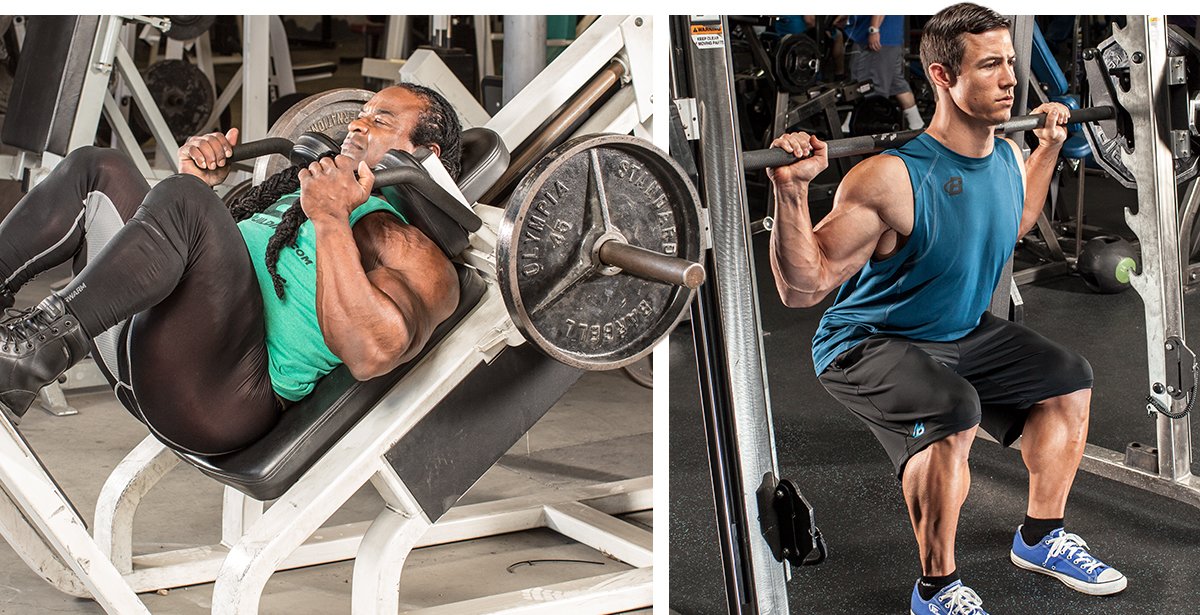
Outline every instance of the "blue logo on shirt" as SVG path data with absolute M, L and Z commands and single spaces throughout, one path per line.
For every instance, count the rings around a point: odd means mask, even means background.
M 925 427 L 923 422 L 917 422 L 913 428 L 912 437 L 917 438 L 925 433 Z

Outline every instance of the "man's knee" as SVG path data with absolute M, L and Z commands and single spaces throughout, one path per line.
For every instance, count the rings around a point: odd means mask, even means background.
M 952 381 L 939 384 L 932 392 L 930 402 L 939 413 L 942 424 L 961 430 L 976 426 L 981 422 L 981 404 L 978 394 L 972 386 L 965 381 Z
M 1064 348 L 1059 351 L 1060 356 L 1056 358 L 1056 363 L 1060 366 L 1057 371 L 1057 377 L 1063 382 L 1080 385 L 1080 388 L 1090 388 L 1094 380 L 1094 373 L 1091 365 L 1081 354 Z
M 68 154 L 60 165 L 64 165 L 70 173 L 85 176 L 101 177 L 115 170 L 123 171 L 132 166 L 133 162 L 127 155 L 115 149 L 92 146 L 85 146 L 74 150 Z
M 227 210 L 220 198 L 216 196 L 211 187 L 198 178 L 185 174 L 176 174 L 164 179 L 154 186 L 144 200 L 141 206 L 157 217 L 165 213 L 190 217 L 220 214 L 228 215 Z

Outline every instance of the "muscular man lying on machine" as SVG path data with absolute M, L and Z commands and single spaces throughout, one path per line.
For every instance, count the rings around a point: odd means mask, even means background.
M 782 301 L 792 307 L 814 306 L 840 286 L 833 305 L 825 312 L 812 344 L 816 371 L 827 390 L 868 425 L 891 457 L 907 504 L 918 545 L 922 574 L 910 596 L 913 614 L 983 615 L 981 599 L 960 581 L 953 552 L 959 514 L 970 484 L 968 455 L 979 425 L 1007 447 L 1022 435 L 1021 454 L 1029 472 L 1028 515 L 1013 537 L 1009 559 L 1021 568 L 1053 576 L 1077 591 L 1100 596 L 1123 591 L 1127 578 L 1091 555 L 1081 537 L 1064 531 L 1064 508 L 1086 441 L 1093 374 L 1085 358 L 1031 330 L 988 313 L 989 302 L 1017 240 L 1036 223 L 1063 140 L 1068 109 L 1058 103 L 1042 105 L 1034 112 L 1047 114 L 1044 128 L 1033 131 L 1040 143 L 1026 162 L 1014 141 L 993 136 L 993 126 L 1010 119 L 1016 83 L 1010 22 L 987 8 L 961 3 L 941 11 L 926 24 L 919 53 L 938 94 L 936 110 L 927 132 L 903 146 L 864 161 L 844 177 L 831 213 L 814 228 L 806 205 L 807 184 L 828 164 L 825 143 L 804 133 L 786 134 L 772 144 L 805 159 L 771 171 L 779 214 L 770 244 L 771 266 Z
M 429 147 L 454 178 L 459 172 L 462 127 L 449 103 L 434 90 L 403 83 L 378 92 L 351 123 L 339 156 L 280 171 L 227 208 L 211 189 L 227 178 L 237 130 L 193 137 L 179 149 L 180 172 L 150 188 L 130 160 L 115 150 L 89 147 L 74 151 L 0 223 L 0 301 L 10 307 L 15 293 L 36 274 L 72 259 L 76 274 L 72 282 L 31 309 L 8 316 L 0 330 L 0 406 L 9 420 L 19 421 L 40 389 L 91 351 L 124 406 L 172 447 L 208 456 L 234 451 L 261 438 L 288 405 L 305 397 L 321 377 L 343 362 L 360 381 L 383 374 L 419 353 L 437 324 L 450 316 L 458 302 L 458 286 L 453 266 L 435 244 L 404 221 L 388 202 L 371 194 L 374 177 L 370 169 L 389 151 Z

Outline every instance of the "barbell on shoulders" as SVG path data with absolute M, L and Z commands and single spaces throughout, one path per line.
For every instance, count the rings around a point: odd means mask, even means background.
M 830 140 L 826 142 L 827 154 L 830 159 L 875 153 L 888 148 L 898 147 L 922 134 L 924 130 L 903 131 Z M 779 148 L 760 149 L 743 152 L 743 168 L 748 171 L 788 165 L 798 160 L 793 154 Z M 1046 115 L 1042 113 L 1015 117 L 997 126 L 997 131 L 1004 134 L 1040 128 L 1044 125 Z M 1111 105 L 1071 110 L 1068 120 L 1071 124 L 1093 122 L 1115 118 L 1115 110 Z

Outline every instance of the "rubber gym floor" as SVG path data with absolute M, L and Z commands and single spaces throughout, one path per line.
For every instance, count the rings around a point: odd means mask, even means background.
M 775 293 L 767 259 L 767 235 L 754 236 L 755 265 L 780 476 L 792 479 L 815 509 L 816 519 L 830 547 L 829 559 L 819 566 L 794 569 L 787 589 L 791 614 L 850 615 L 908 613 L 908 599 L 919 570 L 917 552 L 902 495 L 887 457 L 867 428 L 823 389 L 812 372 L 811 339 L 823 311 L 833 300 L 807 310 L 784 308 Z M 993 615 L 1200 613 L 1200 509 L 1082 471 L 1078 474 L 1067 509 L 1067 528 L 1087 540 L 1093 553 L 1127 574 L 1129 589 L 1113 597 L 1093 597 L 1075 592 L 1054 579 L 1017 569 L 1008 559 L 1009 542 L 1025 511 L 1027 480 L 1019 452 L 978 438 L 971 453 L 972 486 L 961 515 L 956 552 L 959 571 Z M 1155 445 L 1155 420 L 1144 411 L 1147 385 L 1144 307 L 1135 290 L 1112 296 L 1092 293 L 1077 276 L 1065 276 L 1022 286 L 1026 325 L 1085 354 L 1094 368 L 1095 380 L 1089 442 L 1122 452 L 1129 441 Z M 724 612 L 725 598 L 690 326 L 681 326 L 671 337 L 670 434 L 670 603 L 673 610 L 683 614 Z M 1086 222 L 1129 236 L 1121 208 L 1136 205 L 1136 194 L 1105 178 L 1088 176 Z M 1188 340 L 1200 339 L 1200 291 L 1185 295 Z M 1074 207 L 1073 178 L 1065 185 L 1062 202 Z

